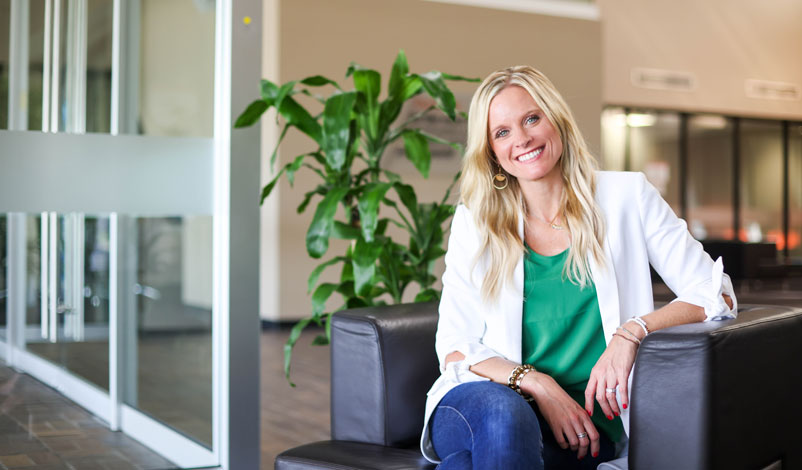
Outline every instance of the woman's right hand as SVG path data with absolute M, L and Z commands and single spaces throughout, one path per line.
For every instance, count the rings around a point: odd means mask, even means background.
M 592 456 L 597 456 L 600 450 L 599 433 L 592 422 L 586 410 L 582 407 L 551 377 L 542 373 L 532 371 L 525 376 L 521 384 L 522 391 L 533 397 L 541 413 L 552 430 L 559 446 L 564 449 L 569 447 L 573 450 L 578 452 L 577 456 L 580 460 L 587 455 L 589 449 Z M 579 433 L 587 433 L 588 437 L 578 438 Z

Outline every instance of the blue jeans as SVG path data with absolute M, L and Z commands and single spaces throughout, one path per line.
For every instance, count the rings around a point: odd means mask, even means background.
M 437 406 L 430 420 L 431 439 L 435 450 L 442 461 L 437 469 L 441 470 L 546 469 L 595 469 L 598 464 L 614 458 L 615 446 L 605 435 L 601 436 L 601 447 L 598 457 L 594 458 L 589 454 L 579 461 L 575 451 L 560 448 L 548 426 L 533 404 L 531 405 L 509 387 L 488 381 L 462 384 L 449 391 Z

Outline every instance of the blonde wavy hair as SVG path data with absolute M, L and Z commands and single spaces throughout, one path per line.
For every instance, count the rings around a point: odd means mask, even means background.
M 495 161 L 488 138 L 488 114 L 491 101 L 501 91 L 510 86 L 519 86 L 528 92 L 558 133 L 563 145 L 563 152 L 559 161 L 564 187 L 560 206 L 572 239 L 563 275 L 584 288 L 590 281 L 589 255 L 602 267 L 604 260 L 602 245 L 604 237 L 604 220 L 600 209 L 594 198 L 596 186 L 596 161 L 588 149 L 569 108 L 557 90 L 544 74 L 529 66 L 516 66 L 494 72 L 483 81 L 473 96 L 469 110 L 467 146 L 463 161 L 460 183 L 461 201 L 470 209 L 480 233 L 480 249 L 474 263 L 485 255 L 488 268 L 481 287 L 482 297 L 487 301 L 495 301 L 505 283 L 510 282 L 516 265 L 524 253 L 524 244 L 518 233 L 518 220 L 525 207 L 517 179 L 507 174 L 508 186 L 502 190 L 495 189 L 492 183 Z

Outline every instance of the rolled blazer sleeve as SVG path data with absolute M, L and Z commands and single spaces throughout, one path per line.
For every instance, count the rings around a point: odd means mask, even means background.
M 445 256 L 446 268 L 442 278 L 443 287 L 439 309 L 439 318 L 436 336 L 436 350 L 440 364 L 441 371 L 445 371 L 445 357 L 452 352 L 459 351 L 465 356 L 461 366 L 469 366 L 501 354 L 483 344 L 482 339 L 486 330 L 484 310 L 485 306 L 482 300 L 480 290 L 482 280 L 478 278 L 474 261 L 479 248 L 478 233 L 470 213 L 464 205 L 458 205 L 452 221 L 448 250 Z
M 705 308 L 706 321 L 719 319 L 734 318 L 737 314 L 737 302 L 729 276 L 723 272 L 723 262 L 721 258 L 714 262 L 704 250 L 700 242 L 694 239 L 687 229 L 687 224 L 682 219 L 678 218 L 656 189 L 648 182 L 643 174 L 639 174 L 640 196 L 638 200 L 639 210 L 650 263 L 677 297 L 674 301 L 683 301 Z M 731 310 L 724 300 L 722 294 L 729 295 L 734 303 Z

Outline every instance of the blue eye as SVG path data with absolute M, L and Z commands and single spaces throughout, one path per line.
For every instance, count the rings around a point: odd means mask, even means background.
M 527 124 L 531 124 L 535 123 L 540 120 L 539 116 L 535 115 L 529 115 L 525 120 L 525 121 Z
M 496 138 L 504 137 L 508 132 L 508 130 L 504 129 L 503 130 L 499 130 L 495 135 Z

